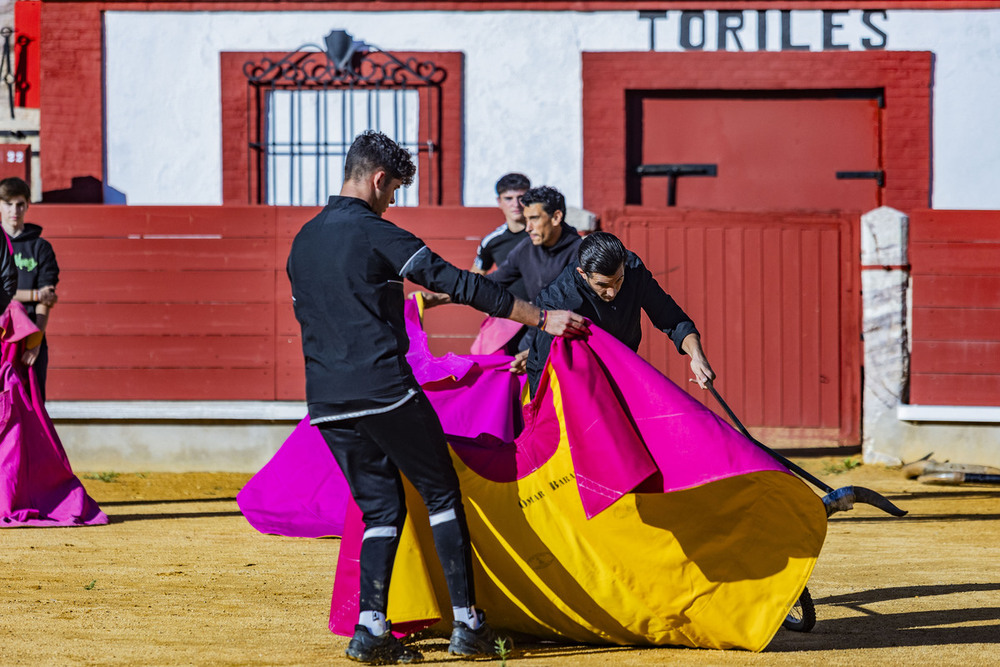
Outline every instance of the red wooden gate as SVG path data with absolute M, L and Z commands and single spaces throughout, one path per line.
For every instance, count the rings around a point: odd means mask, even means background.
M 861 356 L 860 333 L 860 285 L 856 231 L 858 214 L 842 213 L 817 214 L 782 211 L 771 213 L 632 208 L 606 215 L 602 227 L 620 237 L 627 247 L 637 253 L 664 287 L 692 317 L 701 332 L 709 359 L 718 374 L 717 387 L 747 426 L 762 442 L 781 447 L 825 447 L 860 443 Z M 654 330 L 646 319 L 640 354 L 708 405 L 712 400 L 687 379 L 691 376 L 686 359 L 676 353 L 666 336 Z

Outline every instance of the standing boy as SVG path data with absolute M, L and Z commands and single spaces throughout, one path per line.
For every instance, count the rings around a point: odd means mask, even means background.
M 0 216 L 3 228 L 13 247 L 13 257 L 17 272 L 17 287 L 13 299 L 22 303 L 29 316 L 44 334 L 51 316 L 51 309 L 57 301 L 56 288 L 59 278 L 59 268 L 51 244 L 41 237 L 42 227 L 24 221 L 30 203 L 30 188 L 24 180 L 16 177 L 0 180 Z M 44 402 L 48 357 L 47 338 L 43 336 L 40 345 L 23 351 L 22 360 L 27 366 L 33 366 L 40 396 Z
M 495 265 L 500 266 L 512 249 L 528 236 L 523 208 L 520 199 L 530 188 L 530 181 L 525 175 L 518 173 L 507 173 L 496 182 L 497 203 L 505 219 L 504 223 L 482 239 L 471 271 L 484 275 Z M 519 279 L 506 288 L 518 298 L 528 300 L 523 285 L 523 280 Z

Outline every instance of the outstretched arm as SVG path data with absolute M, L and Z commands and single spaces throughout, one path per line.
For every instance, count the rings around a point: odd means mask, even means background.
M 508 318 L 529 326 L 537 326 L 543 331 L 553 336 L 560 336 L 570 338 L 578 338 L 586 335 L 589 331 L 585 318 L 571 311 L 565 310 L 543 310 L 529 303 L 515 298 L 514 306 Z
M 543 311 L 530 303 L 515 298 L 513 309 L 507 318 L 529 326 L 536 326 L 553 336 L 562 336 L 572 338 L 581 337 L 589 333 L 585 319 L 572 311 L 558 310 L 544 311 L 546 316 L 542 316 Z M 451 297 L 445 293 L 433 293 L 421 292 L 425 308 L 452 302 Z
M 546 314 L 543 320 L 541 309 L 527 302 L 515 298 L 513 309 L 507 318 L 529 326 L 536 326 L 553 336 L 562 336 L 572 338 L 585 336 L 589 331 L 584 318 L 570 311 L 560 310 L 544 311 Z M 424 302 L 424 309 L 447 303 L 452 303 L 450 295 L 443 293 L 435 293 L 421 292 Z
M 495 317 L 503 317 L 531 326 L 537 326 L 553 336 L 580 337 L 588 333 L 587 324 L 583 317 L 569 311 L 544 311 L 529 303 L 516 298 L 501 285 L 486 277 L 462 270 L 447 262 L 424 246 L 408 259 L 400 271 L 400 275 L 447 297 L 449 302 L 470 305 Z M 428 307 L 426 294 L 424 307 Z
M 702 389 L 706 389 L 708 382 L 715 379 L 716 375 L 709 363 L 701 345 L 700 336 L 696 333 L 691 333 L 684 338 L 681 346 L 683 350 L 691 359 L 690 364 L 694 377 L 693 381 L 697 382 Z
M 425 309 L 432 308 L 441 305 L 452 303 L 450 295 L 446 293 L 431 292 L 421 291 L 420 293 L 423 299 Z M 473 269 L 472 273 L 476 273 Z
M 49 318 L 50 311 L 49 307 L 39 302 L 35 308 L 35 324 L 44 334 Z M 22 362 L 27 366 L 31 366 L 36 362 L 41 350 L 41 345 L 40 343 L 33 348 L 27 349 L 22 353 Z

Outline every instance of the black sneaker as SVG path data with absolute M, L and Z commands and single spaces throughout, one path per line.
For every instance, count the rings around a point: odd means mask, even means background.
M 356 625 L 354 635 L 345 651 L 347 658 L 360 662 L 371 664 L 405 664 L 419 662 L 423 657 L 421 653 L 404 645 L 395 637 L 391 633 L 391 627 L 387 622 L 387 630 L 381 635 L 375 636 L 363 625 Z
M 453 629 L 448 650 L 450 654 L 465 656 L 488 656 L 506 654 L 513 649 L 513 642 L 509 637 L 501 636 L 486 623 L 484 612 L 478 611 L 481 624 L 476 630 L 471 629 L 466 623 L 456 620 L 453 624 Z M 503 642 L 503 648 L 501 649 L 499 642 Z

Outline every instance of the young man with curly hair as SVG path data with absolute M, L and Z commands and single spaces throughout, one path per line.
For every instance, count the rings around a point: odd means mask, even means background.
M 482 276 L 456 268 L 431 251 L 419 238 L 382 218 L 399 187 L 410 184 L 416 169 L 409 154 L 385 135 L 370 130 L 356 138 L 347 155 L 343 187 L 318 216 L 306 223 L 294 238 L 287 265 L 296 317 L 300 324 L 306 371 L 306 392 L 310 422 L 317 426 L 344 474 L 365 523 L 360 556 L 360 619 L 346 652 L 349 658 L 367 663 L 409 663 L 421 659 L 420 653 L 396 640 L 386 615 L 392 567 L 406 513 L 401 473 L 416 488 L 428 510 L 432 534 L 452 601 L 454 620 L 449 653 L 467 656 L 495 654 L 497 637 L 475 605 L 471 545 L 457 477 L 440 422 L 404 358 L 409 345 L 404 324 L 404 278 L 493 315 L 544 328 L 551 335 L 582 336 L 587 329 L 582 317 L 566 311 L 544 313 Z

